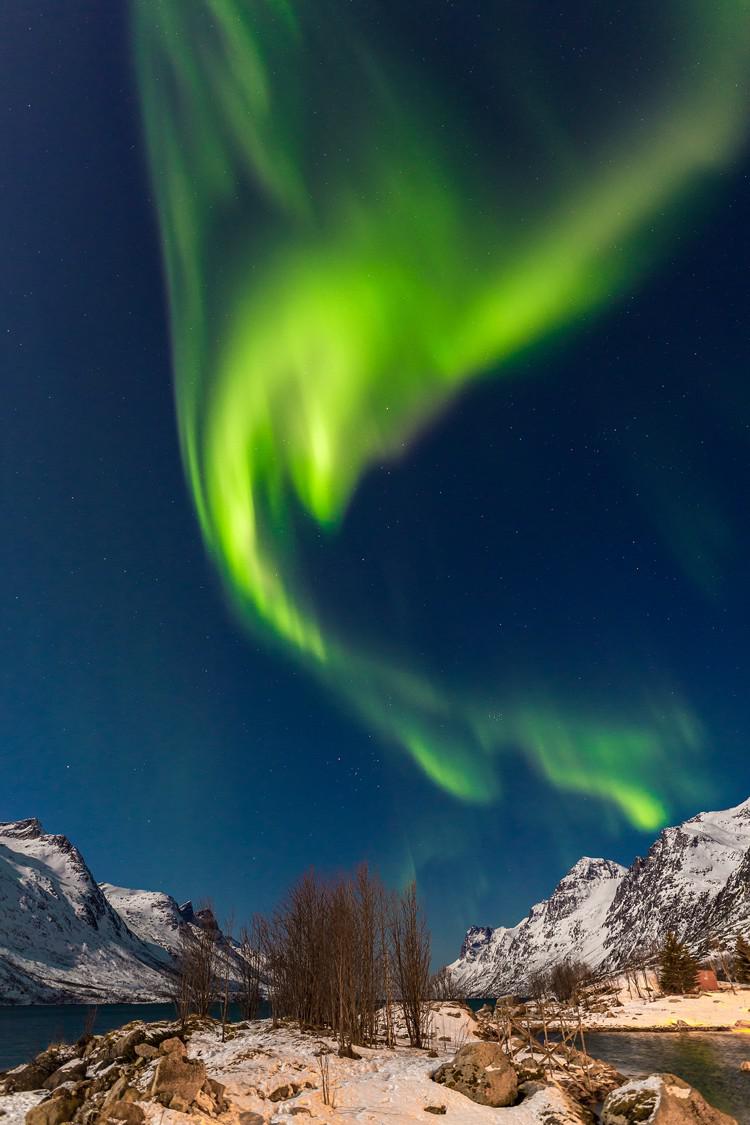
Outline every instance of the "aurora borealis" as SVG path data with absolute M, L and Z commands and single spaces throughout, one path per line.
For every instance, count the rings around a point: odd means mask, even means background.
M 2 502 L 10 609 L 2 643 L 10 684 L 5 705 L 9 818 L 35 815 L 74 838 L 101 871 L 244 912 L 265 908 L 306 864 L 331 869 L 369 858 L 392 882 L 416 872 L 446 958 L 469 923 L 513 923 L 582 852 L 629 860 L 661 824 L 745 798 L 749 791 L 746 632 L 748 425 L 747 263 L 750 12 L 746 0 L 618 5 L 432 0 L 125 0 L 98 8 L 42 2 L 38 10 L 0 16 L 8 50 L 6 144 L 19 166 L 9 178 L 5 261 L 7 380 Z
M 517 355 L 613 301 L 638 281 L 709 172 L 730 162 L 745 136 L 747 117 L 748 13 L 744 3 L 666 4 L 658 32 L 645 6 L 624 19 L 674 57 L 661 76 L 627 92 L 647 109 L 580 125 L 582 157 L 558 151 L 571 122 L 550 103 L 537 105 L 523 88 L 501 100 L 492 80 L 507 65 L 501 39 L 509 5 L 494 5 L 497 22 L 476 64 L 482 112 L 472 114 L 429 67 L 407 59 L 414 14 L 404 19 L 399 5 L 278 3 L 213 0 L 204 4 L 142 0 L 134 8 L 138 69 L 169 284 L 177 407 L 183 456 L 204 538 L 243 617 L 302 660 L 389 742 L 405 750 L 432 781 L 459 800 L 491 804 L 499 794 L 496 758 L 505 748 L 521 749 L 552 784 L 614 801 L 640 829 L 656 828 L 667 815 L 654 763 L 695 744 L 695 723 L 679 705 L 659 700 L 660 722 L 635 699 L 626 710 L 614 701 L 609 721 L 568 714 L 556 704 L 508 698 L 502 683 L 472 698 L 434 680 L 400 654 L 384 654 L 319 606 L 297 550 L 295 528 L 305 518 L 335 535 L 367 470 L 406 453 L 426 423 L 448 408 L 461 388 L 481 377 L 503 378 Z M 521 168 L 503 143 L 505 117 L 530 149 Z M 441 9 L 430 4 L 421 13 L 441 35 Z M 609 77 L 616 91 L 630 69 L 622 65 Z

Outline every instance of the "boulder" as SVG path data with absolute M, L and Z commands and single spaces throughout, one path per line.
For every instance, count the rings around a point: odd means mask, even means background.
M 64 1083 L 70 1081 L 77 1081 L 85 1077 L 87 1068 L 86 1062 L 81 1059 L 72 1059 L 64 1064 L 56 1070 L 43 1083 L 44 1089 L 53 1090 Z
M 215 1105 L 213 1100 L 208 1093 L 203 1090 L 199 1090 L 195 1096 L 194 1103 L 197 1108 L 207 1114 L 211 1114 L 215 1112 Z
M 603 1105 L 601 1117 L 602 1125 L 738 1125 L 736 1119 L 709 1105 L 700 1093 L 683 1080 L 672 1074 L 656 1074 L 644 1079 L 629 1081 L 608 1095 Z
M 441 1066 L 433 1075 L 435 1081 L 466 1096 L 479 1104 L 494 1107 L 508 1107 L 516 1101 L 518 1089 L 516 1073 L 499 1044 L 491 1042 L 468 1043 L 458 1051 L 452 1061 Z
M 149 1043 L 145 1042 L 136 1045 L 134 1049 L 136 1057 L 146 1060 L 154 1059 L 159 1057 L 160 1053 L 159 1049 L 151 1044 Z
M 137 1095 L 137 1091 L 129 1085 L 129 1075 L 126 1073 L 122 1073 L 110 1087 L 103 1104 L 105 1108 L 108 1107 L 121 1100 L 131 1101 L 136 1100 Z
M 106 1111 L 106 1116 L 108 1120 L 114 1120 L 123 1122 L 127 1125 L 142 1125 L 145 1121 L 145 1113 L 141 1106 L 129 1101 L 120 1101 Z
M 70 1122 L 81 1104 L 81 1099 L 67 1091 L 60 1097 L 51 1097 L 28 1110 L 25 1119 L 26 1125 L 61 1125 L 66 1122 Z
M 47 1079 L 74 1056 L 74 1048 L 52 1047 L 40 1053 L 30 1062 L 15 1068 L 5 1074 L 3 1081 L 5 1093 L 24 1092 L 42 1089 Z
M 273 1102 L 277 1102 L 291 1098 L 297 1094 L 300 1088 L 291 1083 L 283 1083 L 276 1087 L 268 1093 L 268 1099 Z
M 167 1055 L 172 1054 L 184 1057 L 187 1051 L 185 1043 L 179 1037 L 170 1037 L 162 1040 L 157 1051 L 162 1055 Z
M 177 1053 L 170 1053 L 161 1057 L 156 1066 L 150 1095 L 162 1101 L 167 1097 L 172 1098 L 176 1097 L 191 1105 L 196 1095 L 206 1081 L 206 1069 L 203 1061 L 183 1058 Z
M 135 1048 L 146 1039 L 147 1035 L 145 1027 L 141 1025 L 133 1028 L 125 1033 L 117 1035 L 107 1042 L 101 1054 L 102 1060 L 113 1061 L 120 1058 L 130 1061 L 135 1058 Z
M 250 1111 L 244 1111 L 239 1114 L 239 1125 L 264 1125 L 264 1118 L 260 1114 Z

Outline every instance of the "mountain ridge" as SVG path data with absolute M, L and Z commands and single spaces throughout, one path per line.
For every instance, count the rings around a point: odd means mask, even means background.
M 669 930 L 673 930 L 698 953 L 713 934 L 729 942 L 737 933 L 750 931 L 750 798 L 729 809 L 699 813 L 678 825 L 663 828 L 644 857 L 637 857 L 628 868 L 609 860 L 582 856 L 557 884 L 549 898 L 534 905 L 514 927 L 469 927 L 457 959 L 449 967 L 455 984 L 467 995 L 488 996 L 527 989 L 533 973 L 567 958 L 586 961 L 592 968 L 615 971 L 647 955 Z
M 35 818 L 0 823 L 0 1004 L 79 1002 L 83 1003 L 169 1000 L 176 960 L 185 928 L 202 924 L 188 903 L 183 914 L 174 899 L 164 893 L 133 890 L 97 882 L 77 847 L 65 835 L 45 833 L 41 822 Z

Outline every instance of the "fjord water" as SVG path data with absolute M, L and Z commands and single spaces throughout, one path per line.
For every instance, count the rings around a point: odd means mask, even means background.
M 65 1004 L 59 1005 L 0 1006 L 0 1071 L 11 1068 L 30 1059 L 53 1042 L 75 1042 L 85 1031 L 92 1008 L 86 1005 Z M 148 1004 L 106 1004 L 96 1008 L 93 1032 L 100 1034 L 119 1027 L 133 1020 L 141 1020 L 149 1022 L 175 1019 L 175 1006 L 170 1003 L 152 1003 Z M 230 1005 L 230 1019 L 237 1022 L 244 1017 L 238 1005 Z M 267 1005 L 261 1005 L 260 1016 L 269 1015 Z M 210 1014 L 219 1017 L 218 1009 Z
M 739 1071 L 741 1062 L 750 1058 L 750 1035 L 729 1032 L 721 1033 L 686 1032 L 682 1033 L 591 1033 L 586 1036 L 586 1047 L 590 1054 L 611 1064 L 627 1077 L 657 1072 L 673 1073 L 695 1086 L 712 1105 L 734 1116 L 741 1125 L 750 1125 L 750 1074 Z

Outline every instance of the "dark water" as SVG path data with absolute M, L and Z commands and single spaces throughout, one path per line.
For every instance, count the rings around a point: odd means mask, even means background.
M 88 1015 L 92 1010 L 88 1005 L 65 1005 L 0 1007 L 0 1070 L 5 1070 L 29 1060 L 51 1042 L 75 1042 L 84 1032 Z M 136 1019 L 150 1022 L 175 1019 L 175 1005 L 165 1003 L 161 1004 L 111 1004 L 99 1006 L 95 1013 L 94 1033 L 103 1033 Z M 244 1017 L 238 1005 L 230 1005 L 230 1020 L 237 1021 Z M 267 1010 L 261 1010 L 260 1016 L 268 1016 Z M 217 1008 L 210 1014 L 219 1016 Z
M 637 1033 L 590 1033 L 586 1038 L 587 1049 L 592 1056 L 609 1062 L 627 1077 L 656 1072 L 669 1072 L 677 1075 L 698 1089 L 711 1104 L 736 1117 L 740 1125 L 750 1125 L 750 1074 L 740 1071 L 740 1062 L 750 1058 L 750 1036 L 730 1033 Z

